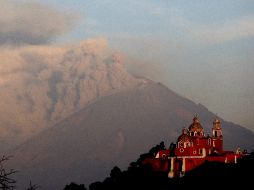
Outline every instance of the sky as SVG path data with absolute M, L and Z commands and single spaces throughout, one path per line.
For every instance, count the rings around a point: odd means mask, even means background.
M 90 38 L 105 38 L 112 50 L 123 53 L 127 57 L 126 62 L 130 62 L 131 68 L 138 74 L 144 75 L 152 79 L 163 83 L 181 95 L 203 105 L 226 120 L 242 125 L 254 131 L 254 53 L 254 1 L 250 0 L 159 0 L 45 0 L 8 0 L 0 0 L 2 11 L 0 11 L 0 44 L 19 45 L 24 43 L 33 44 L 62 44 L 78 42 Z M 21 25 L 17 22 L 7 23 L 13 18 L 9 15 L 15 15 L 25 20 L 27 25 Z M 15 12 L 8 12 L 10 4 Z M 15 42 L 12 40 L 15 35 Z

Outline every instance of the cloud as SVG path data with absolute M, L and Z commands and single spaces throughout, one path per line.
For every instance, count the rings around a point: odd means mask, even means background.
M 192 35 L 200 40 L 205 43 L 212 44 L 224 43 L 239 40 L 250 38 L 254 38 L 254 16 L 250 15 L 251 16 L 246 16 L 232 20 L 226 22 L 221 24 L 217 24 L 216 26 L 198 26 L 194 24 L 193 23 L 193 28 L 191 29 L 191 33 Z
M 12 45 L 35 44 L 33 45 L 41 44 L 45 44 L 49 43 L 53 40 L 58 36 L 70 30 L 75 22 L 77 17 L 75 15 L 71 15 L 38 3 L 25 3 L 14 1 L 10 1 L 0 0 L 0 45 Z

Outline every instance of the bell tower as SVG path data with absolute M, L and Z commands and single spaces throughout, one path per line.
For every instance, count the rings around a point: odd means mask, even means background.
M 212 147 L 213 147 L 215 151 L 219 152 L 223 151 L 223 139 L 222 132 L 221 123 L 219 119 L 217 118 L 213 121 L 212 136 Z

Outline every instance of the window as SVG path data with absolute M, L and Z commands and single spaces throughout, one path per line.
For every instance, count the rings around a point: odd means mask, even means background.
M 196 154 L 196 150 L 195 151 L 194 149 L 193 154 Z
M 182 148 L 181 147 L 180 152 L 184 152 L 184 149 Z
M 183 145 L 184 145 L 182 141 L 180 142 L 179 143 L 179 147 L 183 147 Z
M 190 147 L 190 142 L 185 142 L 184 144 L 184 148 L 189 147 Z
M 199 154 L 203 154 L 203 149 L 199 149 Z
M 162 154 L 162 158 L 165 159 L 166 158 L 166 154 Z
M 211 138 L 209 138 L 208 141 L 208 145 L 212 146 L 211 145 Z

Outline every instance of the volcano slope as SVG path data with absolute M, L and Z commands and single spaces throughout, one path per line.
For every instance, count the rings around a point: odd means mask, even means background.
M 102 179 L 106 177 L 112 167 L 116 165 L 123 169 L 127 168 L 130 161 L 135 159 L 141 153 L 146 151 L 155 144 L 163 140 L 167 146 L 171 142 L 175 142 L 176 138 L 180 135 L 182 128 L 190 126 L 194 114 L 198 114 L 201 123 L 207 133 L 211 134 L 212 122 L 216 116 L 201 104 L 197 104 L 180 96 L 163 85 L 143 78 L 143 82 L 138 85 L 123 90 L 101 98 L 65 119 L 64 119 L 53 127 L 45 130 L 30 139 L 9 153 L 14 156 L 9 163 L 11 167 L 19 171 L 16 175 L 18 189 L 25 188 L 31 179 L 34 184 L 40 185 L 44 189 L 63 189 L 64 185 L 73 181 L 77 183 L 83 183 L 88 184 L 94 181 Z M 254 133 L 238 125 L 225 121 L 220 118 L 222 124 L 224 140 L 224 148 L 234 150 L 238 147 L 249 149 L 253 148 L 254 142 Z

